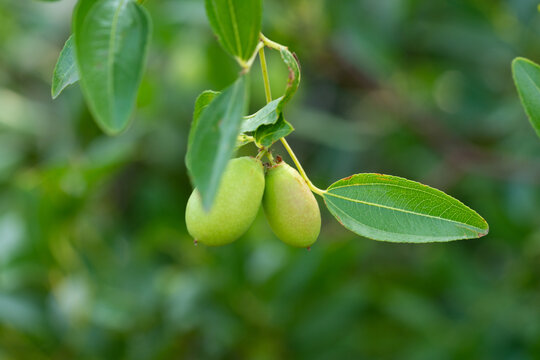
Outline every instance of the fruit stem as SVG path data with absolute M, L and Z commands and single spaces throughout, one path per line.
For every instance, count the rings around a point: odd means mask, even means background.
M 264 84 L 265 94 L 267 103 L 271 102 L 272 100 L 271 90 L 269 78 L 267 65 L 265 56 L 264 47 L 263 47 L 259 49 L 259 56 L 260 60 L 261 68 Z
M 292 159 L 296 166 L 299 172 L 302 177 L 306 182 L 311 191 L 317 194 L 318 195 L 322 196 L 326 191 L 323 190 L 316 187 L 309 179 L 303 168 L 288 143 L 284 137 L 283 136 L 280 140 Z
M 326 192 L 318 188 L 312 184 L 297 158 L 286 140 L 283 136 L 280 140 L 292 159 L 296 166 L 300 174 L 307 184 L 311 191 L 321 196 Z M 265 93 L 267 103 L 272 101 L 271 89 L 265 55 L 264 47 L 259 49 L 259 56 L 261 65 L 261 69 L 264 83 Z M 261 39 L 265 45 L 275 49 L 280 49 L 284 47 L 268 39 L 261 33 L 260 35 Z M 271 163 L 274 163 L 273 158 L 269 151 L 265 152 Z
M 266 152 L 266 156 L 270 162 L 271 165 L 275 165 L 274 157 L 273 156 L 270 151 L 267 150 Z

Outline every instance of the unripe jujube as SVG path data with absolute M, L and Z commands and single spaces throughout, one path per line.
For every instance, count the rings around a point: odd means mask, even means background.
M 264 172 L 262 163 L 258 159 L 247 157 L 241 157 L 230 161 L 224 173 L 215 199 L 210 212 L 206 212 L 203 208 L 200 195 L 196 188 L 188 200 L 186 211 L 186 223 L 188 231 L 196 241 L 211 246 L 224 245 L 233 242 L 247 231 L 255 218 L 261 203 L 265 185 Z
M 298 247 L 309 247 L 315 242 L 320 232 L 321 218 L 317 201 L 304 180 L 297 171 L 287 164 L 283 162 L 268 169 L 266 176 L 266 182 L 263 200 L 263 205 L 267 219 L 273 231 L 281 241 L 287 244 Z

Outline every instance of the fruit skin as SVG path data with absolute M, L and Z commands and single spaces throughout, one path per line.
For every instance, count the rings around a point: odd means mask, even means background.
M 263 200 L 263 207 L 268 221 L 273 231 L 277 236 L 281 240 L 285 243 L 297 247 L 309 247 L 316 241 L 320 232 L 321 222 L 321 216 L 317 201 L 304 180 L 297 171 L 287 164 L 283 162 L 267 170 L 266 179 L 266 185 Z
M 186 223 L 189 234 L 197 241 L 209 246 L 218 246 L 231 243 L 246 232 L 255 218 L 260 207 L 265 185 L 264 170 L 261 161 L 250 157 L 240 157 L 230 161 L 224 173 L 213 205 L 209 213 L 204 210 L 199 192 L 195 188 L 188 201 L 186 211 Z

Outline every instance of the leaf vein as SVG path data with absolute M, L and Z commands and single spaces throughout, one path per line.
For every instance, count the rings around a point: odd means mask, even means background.
M 339 212 L 345 217 L 349 218 L 354 222 L 361 224 L 361 225 L 379 232 L 390 234 L 402 235 L 409 236 L 415 236 L 419 238 L 441 238 L 448 239 L 445 241 L 449 241 L 456 238 L 454 237 L 444 236 L 430 235 L 418 235 L 400 232 L 382 230 L 368 225 L 358 220 L 347 213 L 329 199 L 328 200 L 327 204 L 330 204 L 332 208 L 336 213 Z M 464 230 L 464 238 L 468 238 L 470 237 L 465 230 L 469 230 L 478 233 L 478 231 L 473 229 L 468 229 L 467 227 L 456 225 Z M 345 227 L 354 232 L 357 232 L 349 227 L 344 225 Z M 370 237 L 365 235 L 359 234 L 368 238 Z
M 233 0 L 228 0 L 231 19 L 234 33 L 237 46 L 238 54 L 242 59 L 243 57 L 242 50 L 242 46 L 240 36 L 237 22 L 236 18 L 235 9 L 233 2 Z
M 437 198 L 443 200 L 452 206 L 457 207 L 457 205 L 453 204 L 450 199 L 446 198 L 443 196 L 441 196 L 435 192 L 430 192 L 415 188 L 402 186 L 400 185 L 395 184 L 373 183 L 365 183 L 363 184 L 358 184 L 346 185 L 334 187 L 331 187 L 327 190 L 329 191 L 337 189 L 344 188 L 359 186 L 388 186 L 395 187 L 418 192 L 424 193 Z M 440 192 L 441 191 L 433 188 L 432 189 L 438 192 Z
M 113 107 L 115 102 L 114 85 L 114 49 L 116 45 L 116 36 L 115 36 L 117 29 L 120 13 L 122 8 L 127 0 L 120 0 L 119 4 L 114 14 L 111 26 L 111 30 L 109 34 L 109 48 L 107 61 L 109 74 L 108 81 L 108 88 L 109 98 L 112 100 L 109 104 L 109 111 L 112 118 L 114 118 L 114 112 Z
M 457 221 L 445 218 L 441 218 L 436 216 L 426 214 L 418 213 L 413 211 L 397 208 L 379 204 L 349 198 L 328 192 L 324 195 L 330 196 L 344 200 L 362 204 L 379 208 L 382 208 L 398 212 L 401 212 L 422 217 L 426 217 L 448 222 L 467 228 L 471 230 L 475 231 L 482 230 L 473 226 Z

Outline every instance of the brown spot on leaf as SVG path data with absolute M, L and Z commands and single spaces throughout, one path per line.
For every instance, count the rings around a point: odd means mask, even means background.
M 291 87 L 295 79 L 295 75 L 294 72 L 290 67 L 289 69 L 288 82 L 287 87 Z
M 298 65 L 300 72 L 301 70 L 301 65 L 298 57 L 296 53 L 294 52 L 292 52 L 292 54 L 296 61 Z
M 387 175 L 378 173 L 375 173 L 375 174 L 379 180 L 391 181 L 391 177 Z
M 283 160 L 281 156 L 279 155 L 277 155 L 276 158 L 276 163 L 278 163 L 278 164 L 282 162 Z
M 485 233 L 478 233 L 478 238 L 481 238 L 487 235 L 489 233 L 487 232 Z
M 335 217 L 337 221 L 338 221 L 340 225 L 344 226 L 344 225 L 340 218 Z

